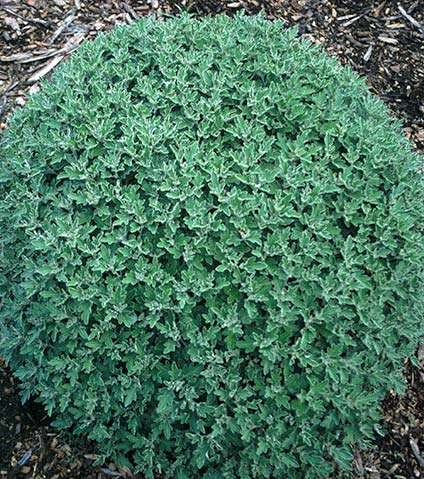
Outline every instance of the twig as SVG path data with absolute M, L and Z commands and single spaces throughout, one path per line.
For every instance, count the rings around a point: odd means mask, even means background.
M 346 27 L 354 23 L 366 15 L 366 13 L 361 13 L 363 14 L 358 15 L 351 19 L 341 24 L 344 27 Z
M 394 472 L 398 469 L 400 465 L 398 464 L 394 464 L 388 471 L 382 470 L 384 473 L 383 479 L 387 479 L 391 477 Z
M 57 52 L 57 50 L 46 50 L 42 53 L 37 55 L 32 55 L 29 53 L 20 53 L 8 56 L 0 56 L 0 61 L 3 62 L 27 63 L 40 60 L 54 56 Z
M 4 5 L 6 5 L 10 3 L 11 3 L 12 0 L 0 0 L 0 9 L 4 8 Z M 17 6 L 12 6 L 12 8 L 20 8 Z
M 40 448 L 39 461 L 41 463 L 48 450 L 46 438 L 46 432 L 44 427 L 41 427 L 41 429 L 39 437 Z
M 14 89 L 21 84 L 19 83 L 21 82 L 14 82 L 5 88 L 2 93 L 5 94 L 6 94 Z
M 51 22 L 45 21 L 38 19 L 34 19 L 25 17 L 15 12 L 9 8 L 4 7 L 3 10 L 7 12 L 7 13 L 24 21 L 28 23 L 30 23 L 42 26 L 45 28 L 50 29 L 51 27 Z
M 18 461 L 17 465 L 20 467 L 23 467 L 28 461 L 31 457 L 32 455 L 32 451 L 31 449 L 25 453 L 22 458 Z
M 51 57 L 69 53 L 77 48 L 85 36 L 85 33 L 77 33 L 64 47 L 58 50 L 53 49 L 44 51 L 42 54 L 37 55 L 25 54 L 18 54 L 7 56 L 0 56 L 0 61 L 5 62 L 15 62 L 20 64 L 33 62 L 46 59 Z
M 373 19 L 377 21 L 379 21 L 380 20 L 386 22 L 390 21 L 394 21 L 402 18 L 402 16 L 400 15 L 394 15 L 390 16 L 386 16 L 382 17 L 379 19 Z
M 410 437 L 410 438 L 409 442 L 413 453 L 420 467 L 420 468 L 424 469 L 424 460 L 421 455 L 420 450 L 417 443 L 414 438 Z
M 424 28 L 421 24 L 405 11 L 403 7 L 399 4 L 398 3 L 398 8 L 403 17 L 404 17 L 422 33 L 424 34 Z
M 360 477 L 363 477 L 365 474 L 365 472 L 361 454 L 359 448 L 357 447 L 355 447 L 354 454 L 354 458 L 357 471 Z
M 346 32 L 346 37 L 349 41 L 351 43 L 357 47 L 362 48 L 363 48 L 367 45 L 365 44 L 360 42 L 355 39 L 351 34 L 347 33 Z
M 369 472 L 370 474 L 370 479 L 380 479 L 381 475 L 380 476 L 380 471 L 373 466 L 371 467 L 365 467 L 365 471 Z
M 55 57 L 45 66 L 33 74 L 27 81 L 28 84 L 34 83 L 41 79 L 43 77 L 48 73 L 57 65 L 63 60 L 64 56 L 65 55 L 60 55 L 56 57 Z
M 14 467 L 11 472 L 10 479 L 14 478 L 19 475 L 20 472 L 22 467 L 26 464 L 31 457 L 33 452 L 30 448 L 17 463 Z
M 107 468 L 100 468 L 100 471 L 107 475 L 107 476 L 116 477 L 123 477 L 123 475 L 119 472 L 113 471 Z
M 5 95 L 1 97 L 0 102 L 0 119 L 1 119 L 6 110 L 7 101 L 7 97 Z
M 376 18 L 377 17 L 379 17 L 387 1 L 388 0 L 383 0 L 374 10 Z
M 345 15 L 337 18 L 337 21 L 342 21 L 350 19 L 355 17 L 357 15 L 355 14 L 347 14 L 349 15 Z
M 140 17 L 128 3 L 124 2 L 122 2 L 121 5 L 124 10 L 129 14 L 131 15 L 134 20 L 139 20 L 140 18 Z
M 408 13 L 411 14 L 419 4 L 421 0 L 415 0 L 408 8 Z
M 48 43 L 51 44 L 66 30 L 73 21 L 75 17 L 75 12 L 72 10 L 64 20 L 57 30 L 54 32 Z
M 159 6 L 159 0 L 151 0 L 151 9 L 150 14 L 155 20 L 157 17 L 157 10 Z
M 346 27 L 352 24 L 360 19 L 369 13 L 369 9 L 358 15 L 354 14 L 351 14 L 339 17 L 337 20 L 339 22 L 346 20 L 348 20 L 341 24 L 341 26 Z

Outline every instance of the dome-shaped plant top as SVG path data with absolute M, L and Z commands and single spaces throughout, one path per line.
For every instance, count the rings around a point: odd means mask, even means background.
M 318 478 L 331 473 L 334 464 L 349 467 L 351 445 L 368 443 L 378 422 L 380 404 L 388 390 L 402 388 L 401 373 L 404 358 L 411 356 L 421 332 L 423 240 L 420 229 L 424 219 L 418 159 L 380 100 L 369 94 L 364 81 L 277 22 L 243 16 L 194 19 L 186 15 L 164 21 L 142 20 L 84 44 L 13 117 L 0 146 L 0 351 L 22 382 L 24 399 L 34 394 L 56 418 L 56 423 L 96 440 L 103 453 L 130 465 L 152 479 L 157 472 L 176 479 Z

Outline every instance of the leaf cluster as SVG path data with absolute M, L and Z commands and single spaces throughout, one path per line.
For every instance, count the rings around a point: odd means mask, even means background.
M 0 149 L 0 350 L 22 382 L 24 399 L 34 394 L 57 419 L 55 423 L 98 441 L 101 451 L 151 478 L 158 472 L 177 479 L 206 478 L 272 478 L 313 479 L 330 474 L 335 464 L 348 469 L 352 443 L 367 444 L 375 432 L 381 401 L 390 389 L 401 390 L 403 359 L 411 355 L 422 332 L 423 212 L 419 160 L 380 100 L 369 94 L 364 81 L 277 22 L 243 16 L 194 19 L 186 15 L 162 22 L 146 19 L 85 43 L 13 117 Z

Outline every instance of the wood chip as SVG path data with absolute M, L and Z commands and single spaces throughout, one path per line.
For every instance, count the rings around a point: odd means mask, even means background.
M 31 95 L 39 91 L 40 91 L 40 86 L 36 84 L 35 84 L 31 86 L 28 91 L 28 94 Z
M 27 463 L 27 461 L 31 458 L 32 454 L 32 450 L 28 450 L 18 462 L 18 466 L 22 467 L 23 465 Z
M 370 45 L 367 50 L 363 58 L 364 62 L 368 62 L 371 57 L 373 49 L 373 45 Z
M 404 29 L 405 27 L 406 26 L 402 23 L 394 23 L 390 24 L 387 24 L 386 27 L 390 29 Z
M 397 44 L 398 42 L 398 40 L 393 38 L 380 35 L 378 38 L 379 40 L 385 43 L 392 44 Z
M 96 454 L 84 454 L 84 458 L 89 460 L 91 461 L 95 461 L 97 460 L 99 456 Z
M 5 17 L 4 19 L 4 23 L 11 28 L 16 32 L 19 34 L 21 33 L 21 29 L 19 24 L 16 19 L 17 18 L 9 17 Z

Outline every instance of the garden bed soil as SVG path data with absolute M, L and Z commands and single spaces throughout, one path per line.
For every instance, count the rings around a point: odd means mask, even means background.
M 424 153 L 424 2 L 420 0 L 229 0 L 186 0 L 176 1 L 152 0 L 138 1 L 28 0 L 24 1 L 0 0 L 0 131 L 7 128 L 8 115 L 26 102 L 26 94 L 38 91 L 40 79 L 48 77 L 52 69 L 69 55 L 81 42 L 92 39 L 101 31 L 106 31 L 121 23 L 129 23 L 148 14 L 160 19 L 181 9 L 198 15 L 217 14 L 232 14 L 241 9 L 252 15 L 263 9 L 270 20 L 284 19 L 288 26 L 297 25 L 300 36 L 306 36 L 324 47 L 328 53 L 366 77 L 371 90 L 384 100 L 395 116 L 403 120 L 405 133 L 415 145 L 417 151 Z M 21 407 L 19 399 L 19 385 L 0 359 L 0 478 L 63 479 L 104 479 L 112 477 L 137 477 L 111 463 L 101 467 L 93 465 L 97 457 L 95 445 L 58 432 L 51 427 L 43 410 L 34 402 Z M 424 477 L 424 372 L 405 361 L 407 386 L 404 396 L 389 394 L 383 405 L 381 426 L 386 435 L 376 439 L 376 448 L 371 451 L 356 451 L 351 479 L 410 479 Z M 423 363 L 424 355 L 419 350 L 418 359 Z

